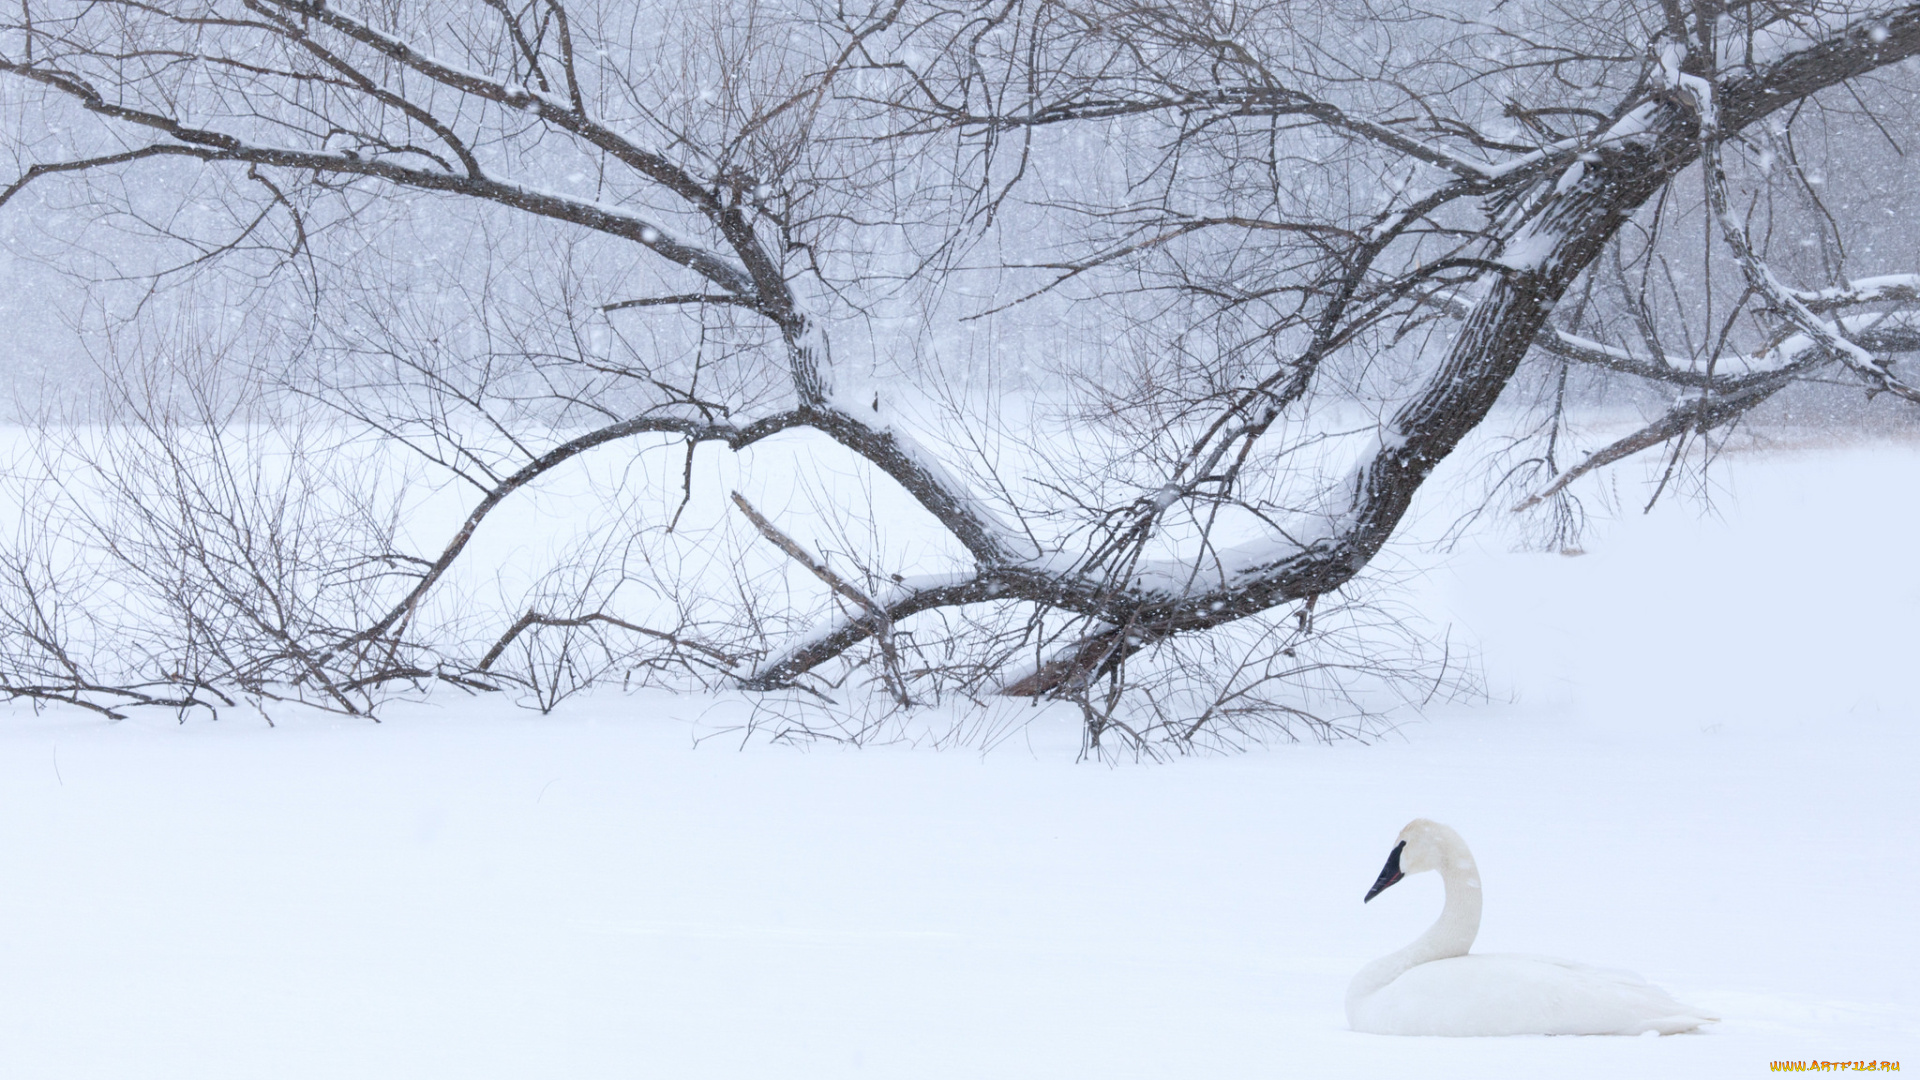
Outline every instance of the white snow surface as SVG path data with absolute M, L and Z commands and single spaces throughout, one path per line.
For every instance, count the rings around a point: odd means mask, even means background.
M 1899 1060 L 1920 1068 L 1915 986 L 1917 630 L 1920 450 L 1888 446 L 1726 458 L 1715 515 L 1680 503 L 1599 527 L 1583 558 L 1511 553 L 1496 543 L 1446 556 L 1399 545 L 1425 605 L 1480 649 L 1495 702 L 1433 710 L 1374 745 L 1305 745 L 1157 766 L 1074 765 L 1071 716 L 1049 712 L 993 753 L 785 747 L 695 736 L 739 721 L 743 700 L 609 694 L 568 703 L 552 718 L 454 694 L 392 709 L 382 725 L 311 715 L 105 721 L 77 712 L 0 712 L 0 1075 L 11 1077 L 782 1077 L 1753 1077 L 1775 1060 Z M 1425 928 L 1440 907 L 1439 880 L 1423 874 L 1361 905 L 1399 827 L 1420 815 L 1469 834 L 1489 891 L 1479 951 L 1549 953 L 1634 971 L 1725 1020 L 1709 1033 L 1658 1038 L 1394 1038 L 1346 1031 L 1341 998 L 1355 970 Z

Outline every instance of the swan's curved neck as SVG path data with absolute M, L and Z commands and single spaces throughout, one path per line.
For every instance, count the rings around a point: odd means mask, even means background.
M 1350 986 L 1348 998 L 1371 993 L 1386 985 L 1410 968 L 1430 961 L 1467 954 L 1476 938 L 1482 914 L 1482 891 L 1476 864 L 1463 842 L 1443 843 L 1443 857 L 1439 869 L 1445 888 L 1445 903 L 1439 918 L 1428 930 L 1408 946 L 1363 968 Z
M 1482 890 L 1476 864 L 1464 845 L 1459 845 L 1457 851 L 1448 851 L 1440 871 L 1445 889 L 1445 902 L 1440 916 L 1432 926 L 1403 952 L 1417 952 L 1421 955 L 1415 963 L 1467 954 L 1476 938 L 1482 915 Z

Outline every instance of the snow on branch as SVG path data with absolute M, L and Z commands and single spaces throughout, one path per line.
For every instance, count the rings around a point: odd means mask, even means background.
M 1798 292 L 1783 285 L 1747 239 L 1745 227 L 1732 210 L 1722 151 L 1723 137 L 1710 85 L 1688 75 L 1676 80 L 1678 88 L 1686 92 L 1693 102 L 1699 119 L 1700 150 L 1711 209 L 1722 239 L 1734 255 L 1750 287 L 1824 351 L 1833 354 L 1866 379 L 1874 387 L 1920 404 L 1920 390 L 1899 379 L 1884 363 L 1846 335 L 1839 324 L 1823 320 L 1809 308 Z

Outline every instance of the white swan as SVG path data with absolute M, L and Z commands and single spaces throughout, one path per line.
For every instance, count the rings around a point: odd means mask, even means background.
M 1364 899 L 1368 901 L 1409 873 L 1438 869 L 1445 885 L 1445 905 L 1437 922 L 1409 946 L 1364 967 L 1351 982 L 1345 1005 L 1351 1029 L 1374 1034 L 1463 1036 L 1679 1033 L 1719 1019 L 1675 1000 L 1630 972 L 1597 968 L 1549 958 L 1504 954 L 1467 955 L 1481 923 L 1482 896 L 1476 863 L 1464 842 L 1450 826 L 1419 818 L 1404 828 L 1382 872 Z

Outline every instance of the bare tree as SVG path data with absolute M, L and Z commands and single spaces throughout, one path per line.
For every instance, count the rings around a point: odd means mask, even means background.
M 1883 2 L 1521 4 L 1028 2 L 639 6 L 504 0 L 429 6 L 265 0 L 26 3 L 0 33 L 0 69 L 11 77 L 17 174 L 0 203 L 60 231 L 59 207 L 111 219 L 112 237 L 66 258 L 103 325 L 130 325 L 209 291 L 243 313 L 256 375 L 428 460 L 472 490 L 466 518 L 435 551 L 386 550 L 378 610 L 299 649 L 306 687 L 335 688 L 397 673 L 481 681 L 542 632 L 637 634 L 707 681 L 823 691 L 831 664 L 853 663 L 902 706 L 943 688 L 1080 702 L 1092 745 L 1114 732 L 1136 747 L 1241 737 L 1292 708 L 1262 687 L 1370 661 L 1295 660 L 1332 597 L 1375 559 L 1423 487 L 1533 365 L 1557 393 L 1508 482 L 1560 514 L 1578 477 L 1629 454 L 1725 427 L 1792 384 L 1839 375 L 1873 392 L 1917 398 L 1887 355 L 1920 347 L 1920 277 L 1845 277 L 1852 220 L 1825 207 L 1796 146 L 1905 114 L 1920 4 Z M 817 552 L 744 497 L 733 500 L 751 531 L 819 588 L 816 608 L 766 614 L 746 588 L 727 619 L 707 611 L 658 626 L 621 612 L 608 586 L 629 570 L 588 571 L 487 638 L 484 656 L 430 643 L 419 614 L 502 503 L 604 446 L 684 444 L 681 505 L 650 536 L 670 536 L 693 492 L 696 447 L 794 446 L 830 442 L 911 497 L 962 553 L 950 572 L 879 566 L 873 552 Z M 1569 371 L 1675 388 L 1681 399 L 1640 431 L 1565 465 L 1559 443 Z M 1004 353 L 1051 357 L 1026 385 L 1066 388 L 1042 421 L 1010 424 L 940 375 Z M 1818 221 L 1825 281 L 1792 285 L 1806 258 L 1775 255 L 1770 225 Z M 1222 674 L 1129 714 L 1124 691 L 1198 662 Z M 612 653 L 582 668 L 562 637 L 538 699 L 617 665 Z M 1692 237 L 1697 273 L 1675 280 L 1672 250 Z M 86 696 L 50 675 L 14 692 Z M 385 675 L 365 659 L 406 653 Z

